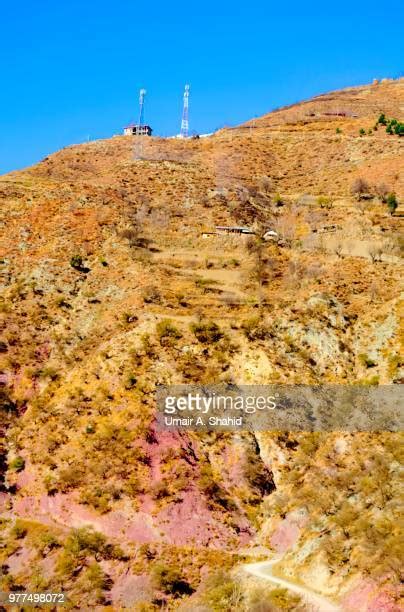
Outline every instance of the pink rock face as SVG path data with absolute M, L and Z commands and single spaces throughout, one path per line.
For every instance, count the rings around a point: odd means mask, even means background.
M 14 553 L 7 558 L 7 563 L 10 573 L 16 575 L 25 570 L 28 569 L 30 563 L 32 559 L 33 553 L 29 549 L 22 547 Z
M 72 494 L 57 494 L 53 496 L 43 495 L 38 498 L 28 496 L 17 500 L 14 505 L 14 510 L 17 515 L 38 520 L 47 524 L 55 523 L 75 528 L 89 525 L 109 537 L 142 543 L 156 541 L 161 539 L 157 530 L 154 529 L 151 518 L 147 514 L 134 512 L 130 515 L 115 511 L 101 516 L 86 506 L 77 503 Z
M 344 612 L 401 612 L 402 608 L 394 601 L 394 587 L 382 587 L 374 581 L 368 580 L 359 582 L 355 588 L 347 595 L 342 599 L 341 606 Z
M 119 576 L 114 580 L 114 584 L 109 594 L 115 605 L 119 605 L 125 608 L 129 608 L 142 601 L 149 601 L 152 596 L 152 588 L 150 582 L 150 578 L 146 575 L 133 575 L 125 572 Z
M 178 545 L 194 544 L 201 545 L 210 545 L 227 550 L 237 544 L 246 545 L 252 537 L 253 531 L 247 519 L 239 515 L 236 520 L 237 527 L 229 526 L 223 519 L 223 512 L 211 508 L 204 494 L 196 484 L 199 474 L 199 468 L 196 457 L 198 453 L 186 436 L 181 436 L 177 433 L 151 430 L 147 440 L 141 442 L 150 461 L 150 484 L 152 485 L 167 477 L 167 461 L 171 461 L 172 453 L 170 449 L 174 449 L 177 464 L 181 462 L 188 475 L 185 489 L 178 492 L 176 499 L 166 504 L 159 504 L 148 491 L 140 499 L 140 510 L 134 510 L 129 500 L 121 504 L 117 504 L 114 510 L 102 515 L 90 507 L 79 503 L 76 493 L 20 497 L 15 500 L 14 511 L 18 515 L 40 521 L 46 524 L 54 523 L 72 528 L 88 525 L 114 539 L 129 543 L 168 542 Z M 228 457 L 228 464 L 235 480 L 240 480 L 240 457 L 237 452 L 233 461 Z M 20 486 L 24 487 L 25 481 L 21 474 Z M 168 472 L 170 478 L 175 478 L 175 471 Z
M 16 479 L 16 483 L 19 490 L 21 490 L 33 483 L 35 482 L 35 475 L 30 468 L 29 464 L 26 463 L 25 468 L 24 470 L 17 475 Z
M 270 541 L 273 548 L 279 553 L 283 553 L 293 547 L 297 541 L 300 535 L 300 527 L 294 521 L 287 517 L 280 523 L 280 524 L 273 534 Z
M 0 495 L 0 512 L 5 512 L 7 509 L 10 499 L 10 495 L 6 493 L 1 492 Z
M 63 525 L 70 528 L 89 526 L 111 538 L 124 542 L 145 543 L 163 541 L 179 545 L 191 544 L 210 545 L 220 548 L 233 547 L 236 539 L 243 546 L 252 539 L 252 531 L 246 519 L 238 519 L 238 534 L 225 524 L 221 515 L 217 515 L 208 508 L 202 495 L 197 489 L 185 492 L 181 499 L 165 507 L 154 517 L 147 513 L 123 510 L 110 512 L 104 515 L 99 514 L 87 506 L 77 503 L 73 494 L 57 494 L 53 496 L 43 495 L 39 497 L 25 496 L 14 501 L 14 515 L 35 520 L 49 525 L 54 524 Z
M 234 532 L 223 523 L 222 517 L 216 518 L 212 512 L 207 507 L 203 496 L 196 490 L 186 491 L 179 503 L 170 504 L 158 514 L 157 519 L 160 527 L 170 542 L 179 545 L 194 543 L 198 545 L 206 545 L 211 544 L 218 547 L 225 547 L 235 536 Z M 252 537 L 247 521 L 239 526 L 240 532 L 238 538 L 240 542 L 247 543 Z
M 391 599 L 387 593 L 382 592 L 370 601 L 366 612 L 402 612 L 402 607 L 397 604 Z

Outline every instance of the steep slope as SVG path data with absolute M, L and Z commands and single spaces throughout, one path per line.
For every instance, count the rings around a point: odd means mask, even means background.
M 314 589 L 338 599 L 368 574 L 378 595 L 394 606 L 397 595 L 395 538 L 375 573 L 363 553 L 372 538 L 381 545 L 369 526 L 377 517 L 380 533 L 397 513 L 397 434 L 309 434 L 169 433 L 156 430 L 154 388 L 163 383 L 235 381 L 239 383 L 348 383 L 385 384 L 402 381 L 400 321 L 401 218 L 391 214 L 385 201 L 390 192 L 401 203 L 404 197 L 402 137 L 387 134 L 383 125 L 369 133 L 381 114 L 398 119 L 403 116 L 403 80 L 337 92 L 273 113 L 252 123 L 198 140 L 146 139 L 142 160 L 134 160 L 132 137 L 120 137 L 68 147 L 26 170 L 0 178 L 2 298 L 1 376 L 4 443 L 0 446 L 3 588 L 64 589 L 77 606 L 111 603 L 115 606 L 178 607 L 182 597 L 205 603 L 216 568 L 231 569 L 247 556 L 250 544 L 258 541 L 286 553 L 280 570 L 287 578 L 312 580 L 317 567 L 323 572 Z M 226 224 L 249 224 L 259 233 L 271 226 L 283 237 L 280 244 L 204 233 Z M 366 513 L 366 526 L 351 517 L 356 532 L 331 533 L 332 516 L 342 524 L 352 495 Z M 381 498 L 379 480 L 388 472 L 392 487 Z M 324 490 L 321 506 L 317 506 L 315 490 Z M 375 506 L 377 516 L 368 511 L 368 503 Z M 207 333 L 195 333 L 194 322 Z M 340 553 L 331 559 L 332 546 Z

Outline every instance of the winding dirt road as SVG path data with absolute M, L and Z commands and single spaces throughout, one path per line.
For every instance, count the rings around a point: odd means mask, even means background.
M 272 559 L 274 560 L 247 564 L 243 566 L 244 571 L 245 571 L 257 578 L 263 579 L 285 588 L 301 596 L 304 602 L 315 612 L 342 612 L 340 607 L 307 588 L 287 581 L 272 574 L 271 567 L 280 559 Z

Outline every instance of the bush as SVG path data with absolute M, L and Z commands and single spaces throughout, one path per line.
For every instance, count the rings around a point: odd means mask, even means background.
M 385 125 L 387 124 L 387 120 L 384 113 L 381 113 L 378 119 L 378 124 Z
M 395 125 L 394 129 L 394 133 L 399 136 L 403 136 L 404 134 L 404 123 L 399 122 Z
M 353 195 L 360 196 L 366 193 L 369 193 L 370 187 L 366 180 L 360 177 L 357 177 L 353 182 L 351 186 L 351 194 Z
M 79 255 L 73 255 L 70 261 L 70 265 L 75 269 L 76 269 L 80 270 L 83 266 L 83 258 Z
M 389 210 L 392 215 L 395 211 L 398 205 L 398 203 L 396 197 L 394 193 L 389 193 L 386 198 L 386 203 Z
M 144 303 L 151 304 L 161 304 L 162 300 L 162 297 L 159 290 L 156 287 L 150 286 L 144 288 L 142 295 Z
M 104 551 L 106 540 L 105 536 L 89 527 L 83 527 L 81 528 L 73 529 L 67 540 L 65 548 L 70 552 L 78 554 L 84 551 L 96 553 Z
M 214 612 L 230 612 L 234 610 L 240 609 L 239 605 L 242 597 L 239 584 L 228 574 L 224 570 L 220 570 L 207 578 L 202 598 L 203 602 Z
M 375 189 L 375 191 L 377 195 L 383 203 L 385 203 L 388 195 L 389 194 L 389 190 L 388 186 L 384 183 L 380 183 L 382 184 L 377 185 Z
M 171 594 L 175 596 L 188 595 L 192 594 L 194 590 L 188 582 L 181 574 L 177 568 L 158 563 L 154 567 L 152 571 L 152 579 L 156 588 L 161 590 L 166 594 Z
M 9 469 L 19 472 L 23 470 L 25 466 L 25 461 L 21 456 L 17 456 L 11 461 L 9 465 Z
M 11 535 L 17 539 L 22 539 L 26 536 L 28 531 L 26 527 L 26 523 L 25 522 L 18 519 L 16 519 L 15 523 L 11 531 Z
M 360 354 L 359 356 L 359 360 L 362 365 L 368 368 L 374 367 L 377 365 L 375 361 L 368 357 L 368 355 L 364 354 Z
M 191 330 L 194 334 L 198 341 L 205 344 L 209 344 L 217 342 L 224 337 L 224 333 L 220 329 L 218 325 L 214 322 L 208 322 L 204 323 L 200 322 L 191 324 Z
M 317 205 L 321 207 L 321 208 L 325 208 L 330 209 L 332 205 L 332 203 L 329 197 L 327 196 L 318 196 L 317 199 Z
M 275 606 L 275 609 L 286 610 L 295 610 L 301 600 L 299 596 L 290 594 L 287 589 L 283 588 L 278 588 L 271 590 L 268 596 L 269 601 Z
M 246 336 L 249 340 L 262 340 L 266 338 L 268 334 L 268 330 L 258 315 L 257 317 L 253 317 L 245 321 L 241 324 L 241 328 L 244 332 Z
M 182 337 L 181 332 L 175 327 L 169 319 L 164 319 L 156 325 L 156 330 L 159 340 L 159 341 L 162 346 L 166 345 L 172 345 L 176 343 L 174 342 Z
M 81 482 L 83 477 L 83 473 L 81 467 L 77 467 L 73 465 L 59 469 L 59 475 L 58 482 L 60 490 L 64 492 L 68 491 L 69 489 L 77 487 Z
M 360 136 L 362 136 L 366 134 L 366 132 L 364 128 L 360 128 L 359 133 Z

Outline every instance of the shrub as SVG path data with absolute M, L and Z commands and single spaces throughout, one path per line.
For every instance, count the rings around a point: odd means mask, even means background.
M 277 588 L 270 591 L 268 597 L 269 601 L 275 606 L 275 609 L 286 610 L 292 610 L 296 609 L 299 604 L 301 600 L 299 596 L 294 594 L 289 593 L 287 589 L 283 588 Z
M 152 570 L 152 579 L 156 588 L 161 590 L 166 594 L 171 594 L 175 596 L 180 596 L 185 594 L 190 595 L 195 591 L 188 582 L 181 574 L 177 568 L 165 565 L 162 563 L 157 563 Z
M 17 539 L 22 539 L 26 536 L 28 531 L 24 522 L 18 519 L 16 519 L 15 523 L 11 531 L 11 535 Z
M 387 124 L 387 120 L 384 113 L 381 113 L 378 119 L 377 123 L 382 125 L 386 125 Z
M 60 544 L 57 538 L 50 532 L 46 531 L 47 532 L 41 534 L 38 538 L 36 542 L 36 547 L 44 557 L 50 551 L 60 547 Z
M 364 194 L 369 192 L 370 187 L 366 180 L 360 177 L 357 177 L 353 182 L 351 186 L 351 194 L 353 195 L 360 196 Z
M 58 484 L 61 491 L 65 492 L 70 489 L 78 486 L 81 482 L 83 475 L 82 469 L 73 465 L 69 466 L 60 469 L 59 472 Z
M 206 323 L 200 322 L 191 324 L 191 330 L 194 334 L 198 341 L 205 344 L 209 344 L 217 342 L 223 338 L 224 334 L 216 323 L 211 321 Z
M 403 136 L 404 134 L 404 123 L 399 122 L 395 125 L 394 129 L 394 133 L 399 136 Z
M 386 199 L 386 203 L 389 210 L 391 214 L 393 214 L 397 208 L 398 204 L 395 194 L 392 192 L 387 195 Z
M 92 562 L 85 570 L 80 580 L 83 590 L 91 594 L 95 602 L 99 603 L 103 603 L 103 595 L 102 591 L 108 587 L 108 580 L 106 575 L 103 571 L 101 567 L 97 562 Z
M 220 570 L 209 576 L 206 582 L 202 598 L 203 602 L 214 612 L 229 612 L 232 610 L 240 609 L 239 605 L 241 598 L 241 593 L 239 585 L 229 574 L 222 570 Z
M 133 323 L 138 321 L 138 316 L 130 312 L 126 312 L 125 314 L 124 312 L 123 319 L 124 323 L 127 324 Z
M 362 136 L 366 134 L 366 132 L 364 128 L 360 128 L 359 133 L 360 136 Z
M 144 288 L 142 298 L 143 296 L 143 301 L 148 304 L 159 304 L 162 302 L 162 298 L 160 292 L 156 287 L 151 286 Z
M 244 332 L 246 336 L 249 340 L 261 340 L 265 339 L 268 334 L 268 330 L 264 324 L 259 316 L 248 319 L 241 324 L 241 328 Z
M 382 184 L 377 185 L 375 189 L 377 195 L 384 204 L 389 193 L 389 189 L 387 185 L 384 183 L 380 183 Z
M 181 332 L 175 327 L 169 319 L 164 319 L 156 324 L 156 331 L 161 345 L 172 345 L 176 343 L 174 342 L 182 337 Z
M 341 134 L 342 132 L 342 131 L 338 126 L 336 129 L 336 134 Z
M 362 365 L 367 367 L 368 368 L 373 367 L 377 365 L 375 361 L 370 358 L 369 357 L 368 355 L 364 354 L 360 354 L 359 356 L 359 360 Z
M 73 255 L 70 261 L 70 265 L 74 268 L 80 270 L 83 266 L 83 258 L 79 255 Z
M 19 472 L 23 470 L 25 466 L 25 461 L 21 456 L 17 456 L 10 462 L 9 467 L 12 470 Z
M 322 196 L 322 195 L 317 197 L 317 205 L 321 207 L 321 208 L 325 208 L 330 209 L 332 204 L 332 203 L 329 197 L 327 196 Z
M 110 503 L 111 499 L 107 491 L 98 487 L 82 492 L 80 498 L 80 502 L 84 504 L 88 504 L 100 512 L 104 513 L 110 510 Z
M 78 556 L 82 553 L 98 553 L 102 554 L 105 553 L 107 546 L 105 536 L 101 533 L 96 531 L 89 527 L 83 527 L 81 528 L 73 529 L 68 538 L 65 545 L 65 550 L 68 552 Z

